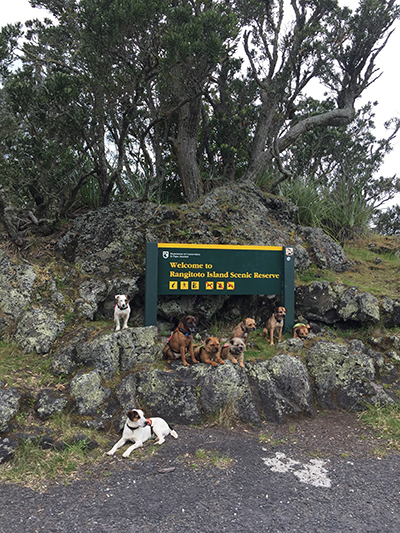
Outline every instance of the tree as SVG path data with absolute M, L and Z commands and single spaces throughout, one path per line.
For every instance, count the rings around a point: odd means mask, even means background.
M 256 1 L 244 2 L 242 7 L 243 21 L 251 27 L 244 32 L 245 51 L 250 64 L 251 74 L 259 86 L 261 103 L 250 153 L 250 160 L 244 179 L 254 181 L 265 171 L 274 159 L 280 162 L 280 155 L 301 136 L 318 127 L 348 125 L 355 117 L 355 101 L 379 75 L 374 62 L 389 38 L 392 26 L 399 14 L 399 9 L 394 0 L 382 2 L 371 0 L 362 0 L 353 15 L 348 8 L 340 8 L 334 0 L 292 0 L 292 25 L 288 27 L 285 10 L 286 2 L 279 0 L 275 2 L 260 3 Z M 335 107 L 317 114 L 296 117 L 296 107 L 312 80 L 319 80 L 329 89 L 331 101 L 335 101 Z
M 273 0 L 266 2 L 251 0 L 230 2 L 181 0 L 32 0 L 32 5 L 48 8 L 54 19 L 28 23 L 25 33 L 21 25 L 3 28 L 0 38 L 0 54 L 4 110 L 1 119 L 9 125 L 0 132 L 1 168 L 1 193 L 4 205 L 12 204 L 29 211 L 37 218 L 58 220 L 80 206 L 96 207 L 140 193 L 144 198 L 160 193 L 172 184 L 177 196 L 191 202 L 199 198 L 203 191 L 224 181 L 243 180 L 255 181 L 265 174 L 271 175 L 270 191 L 291 174 L 285 163 L 291 160 L 289 151 L 304 135 L 322 128 L 344 126 L 354 121 L 356 100 L 379 75 L 375 62 L 390 35 L 393 23 L 400 14 L 394 1 L 362 0 L 354 13 L 347 8 L 340 8 L 336 0 Z M 324 105 L 312 110 L 302 106 L 312 81 L 323 83 L 328 90 Z M 243 50 L 238 47 L 238 30 L 243 38 Z M 93 196 L 84 198 L 90 187 Z
M 385 155 L 392 150 L 392 142 L 400 128 L 400 120 L 389 121 L 386 125 L 389 134 L 387 138 L 377 139 L 374 133 L 374 105 L 369 103 L 361 108 L 356 114 L 355 120 L 348 125 L 335 128 L 317 128 L 299 138 L 285 154 L 283 161 L 286 171 L 291 177 L 279 187 L 282 194 L 291 199 L 299 208 L 299 223 L 306 225 L 321 225 L 336 238 L 340 239 L 353 233 L 367 228 L 371 220 L 371 216 L 386 202 L 394 197 L 400 190 L 400 179 L 396 176 L 384 177 L 379 174 Z M 298 114 L 316 114 L 335 106 L 334 102 L 326 101 L 322 103 L 307 98 L 298 109 Z

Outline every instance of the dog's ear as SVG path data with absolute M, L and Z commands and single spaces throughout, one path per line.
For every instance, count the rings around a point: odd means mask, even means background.
M 130 296 L 129 295 L 125 295 L 126 298 L 129 303 L 130 300 Z
M 311 326 L 310 325 L 306 325 L 306 328 L 309 330 L 311 330 Z
M 211 339 L 210 337 L 209 337 L 205 339 L 204 344 L 208 345 Z
M 135 416 L 137 416 L 137 412 L 134 410 L 132 410 L 127 413 L 127 417 L 132 421 L 134 420 Z

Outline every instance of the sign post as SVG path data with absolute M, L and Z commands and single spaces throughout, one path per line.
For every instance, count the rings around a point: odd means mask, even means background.
M 145 308 L 145 326 L 157 324 L 157 303 L 158 295 L 214 295 L 218 294 L 235 295 L 281 295 L 281 305 L 287 308 L 285 328 L 291 330 L 294 324 L 294 251 L 293 247 L 273 246 L 243 246 L 160 243 L 148 242 L 146 252 L 146 285 Z

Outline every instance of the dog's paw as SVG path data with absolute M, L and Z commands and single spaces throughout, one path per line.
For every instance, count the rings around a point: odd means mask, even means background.
M 106 452 L 107 455 L 111 456 L 115 455 L 114 454 L 113 450 L 108 450 L 110 451 Z
M 127 451 L 123 453 L 122 456 L 122 457 L 127 458 L 129 457 L 130 453 L 131 452 L 128 453 Z

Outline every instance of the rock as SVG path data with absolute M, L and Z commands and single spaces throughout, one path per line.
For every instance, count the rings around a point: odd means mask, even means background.
M 94 370 L 90 372 L 76 376 L 71 382 L 70 387 L 70 392 L 75 401 L 79 415 L 95 415 L 100 407 L 102 406 L 109 397 L 111 393 L 111 390 L 101 385 L 101 376 L 99 370 Z
M 81 331 L 78 337 L 78 342 L 74 341 L 61 349 L 55 354 L 51 368 L 56 375 L 71 374 L 81 365 L 90 366 L 98 369 L 104 378 L 109 379 L 119 371 L 125 371 L 134 369 L 141 370 L 148 368 L 156 361 L 161 358 L 161 347 L 157 344 L 158 334 L 156 326 L 147 326 L 149 327 L 129 328 L 118 332 L 106 333 L 102 331 L 92 333 L 90 328 L 85 331 Z
M 246 373 L 228 361 L 224 364 L 214 368 L 208 365 L 196 365 L 190 368 L 190 373 L 194 379 L 199 403 L 203 415 L 210 415 L 216 417 L 219 413 L 223 416 L 244 422 L 259 425 L 261 421 L 260 413 L 258 412 L 253 400 L 252 393 Z M 187 371 L 179 367 L 178 374 L 183 377 Z
M 137 373 L 139 381 L 136 388 L 138 400 L 145 411 L 147 416 L 159 416 L 169 421 L 184 424 L 199 424 L 201 421 L 201 414 L 197 397 L 196 384 L 189 369 L 178 373 L 155 370 Z M 185 370 L 187 367 L 181 367 Z
M 99 445 L 96 441 L 91 439 L 87 436 L 85 434 L 79 433 L 78 434 L 74 436 L 71 440 L 70 444 L 74 445 L 78 445 L 77 444 L 90 451 L 99 447 Z
M 30 305 L 33 287 L 36 279 L 36 275 L 32 266 L 24 264 L 18 265 L 9 260 L 4 251 L 0 249 L 0 308 L 10 320 L 17 320 L 24 314 L 26 306 Z
M 312 387 L 307 373 L 303 364 L 296 358 L 284 354 L 276 356 L 269 361 L 260 363 L 251 367 L 248 373 L 249 379 L 251 383 L 254 395 L 256 395 L 259 408 L 264 415 L 267 421 L 282 423 L 289 417 L 296 417 L 307 414 L 314 415 L 314 408 L 312 404 Z M 298 390 L 292 389 L 295 382 Z
M 309 227 L 299 227 L 299 231 L 307 243 L 307 248 L 312 260 L 319 268 L 332 270 L 336 272 L 343 272 L 349 269 L 351 265 L 341 246 L 334 241 L 319 228 Z
M 25 353 L 33 351 L 40 354 L 44 354 L 48 353 L 57 337 L 65 328 L 65 321 L 57 318 L 56 310 L 46 307 L 39 308 L 30 308 L 25 312 L 18 323 L 17 330 L 14 339 Z
M 296 288 L 296 300 L 297 312 L 305 317 L 307 321 L 313 321 L 322 322 L 326 324 L 334 324 L 341 321 L 346 322 L 350 321 L 362 324 L 368 323 L 373 324 L 378 322 L 380 318 L 379 302 L 376 298 L 368 293 L 360 291 L 355 287 L 347 288 L 344 284 L 330 283 L 326 281 L 314 282 L 307 286 L 301 286 Z
M 2 464 L 12 459 L 14 455 L 15 451 L 18 446 L 18 442 L 14 439 L 10 437 L 1 438 L 0 436 L 0 464 Z
M 360 406 L 362 401 L 367 401 L 376 394 L 370 382 L 375 379 L 374 361 L 366 353 L 349 349 L 347 345 L 324 341 L 319 341 L 307 352 L 306 359 L 307 367 L 314 384 L 317 403 L 324 409 L 353 409 Z
M 65 394 L 53 389 L 45 388 L 38 394 L 35 405 L 35 409 L 38 416 L 41 420 L 45 420 L 56 413 L 61 412 L 66 408 L 69 402 L 68 398 Z
M 93 278 L 92 279 L 84 281 L 79 288 L 79 293 L 80 297 L 75 302 L 78 314 L 90 320 L 93 320 L 98 308 L 98 304 L 106 298 L 107 292 L 106 284 L 100 280 Z
M 15 388 L 11 387 L 6 389 L 0 389 L 0 433 L 7 431 L 9 427 L 8 425 L 11 420 L 15 417 L 18 412 L 19 408 L 19 403 L 21 398 L 21 394 Z

